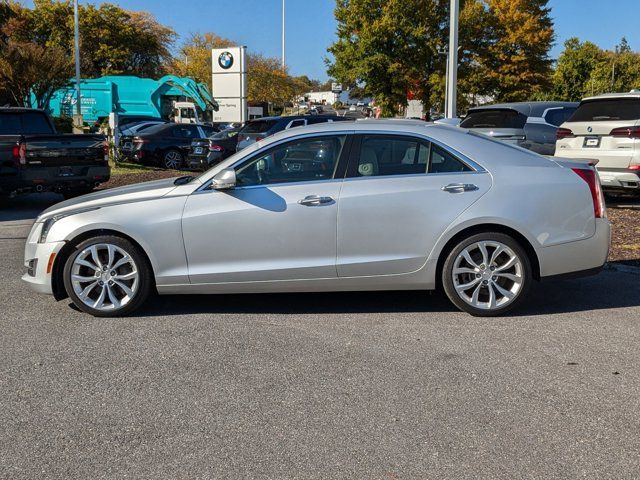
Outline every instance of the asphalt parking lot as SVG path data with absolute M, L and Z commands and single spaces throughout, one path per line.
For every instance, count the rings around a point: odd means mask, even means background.
M 0 212 L 0 478 L 360 478 L 375 479 L 418 478 L 640 478 L 640 274 L 611 268 L 593 278 L 543 283 L 536 287 L 531 302 L 515 316 L 481 320 L 455 311 L 441 296 L 413 292 L 383 293 L 266 295 L 157 298 L 135 318 L 95 319 L 70 308 L 69 303 L 33 294 L 20 283 L 24 240 L 34 216 L 58 197 L 35 196 Z

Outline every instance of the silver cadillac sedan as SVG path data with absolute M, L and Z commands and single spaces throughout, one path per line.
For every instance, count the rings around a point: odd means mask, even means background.
M 569 274 L 596 273 L 607 259 L 610 231 L 597 174 L 589 162 L 545 157 L 462 129 L 416 121 L 366 120 L 352 123 L 338 122 L 291 129 L 255 143 L 200 176 L 158 181 L 98 192 L 52 206 L 38 217 L 26 242 L 24 280 L 36 291 L 53 295 L 58 300 L 68 296 L 79 309 L 96 316 L 123 316 L 142 306 L 151 294 L 202 294 L 378 290 L 427 290 L 442 288 L 455 307 L 477 316 L 501 315 L 524 301 L 533 281 Z

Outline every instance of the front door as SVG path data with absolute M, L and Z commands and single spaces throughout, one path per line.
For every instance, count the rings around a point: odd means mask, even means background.
M 414 137 L 372 134 L 356 136 L 347 174 L 341 193 L 338 220 L 338 245 L 337 268 L 339 277 L 373 276 L 410 273 L 421 269 L 437 240 L 454 219 L 488 190 L 491 185 L 490 175 L 477 171 L 446 149 L 425 139 Z
M 337 174 L 347 139 L 346 135 L 307 136 L 290 141 L 257 153 L 234 166 L 238 182 L 235 189 L 222 191 L 203 189 L 192 194 L 186 202 L 183 218 L 183 232 L 191 283 L 252 282 L 305 279 L 336 278 L 336 226 L 339 194 L 344 174 Z

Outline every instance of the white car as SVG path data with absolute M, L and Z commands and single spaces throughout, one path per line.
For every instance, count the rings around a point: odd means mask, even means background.
M 629 93 L 609 94 L 587 98 L 582 101 L 573 115 L 558 128 L 555 156 L 574 158 L 585 158 L 598 160 L 597 166 L 603 188 L 612 191 L 640 194 L 640 91 L 633 91 Z
M 183 177 L 101 191 L 53 206 L 38 217 L 25 243 L 25 280 L 34 290 L 62 298 L 69 296 L 78 308 L 95 316 L 120 316 L 134 311 L 155 290 L 162 294 L 390 290 L 431 290 L 441 285 L 452 303 L 473 315 L 500 315 L 524 301 L 533 281 L 561 275 L 591 273 L 603 266 L 608 254 L 610 229 L 595 169 L 587 162 L 553 160 L 463 129 L 414 121 L 365 120 L 357 122 L 332 122 L 285 130 L 245 148 L 198 177 Z

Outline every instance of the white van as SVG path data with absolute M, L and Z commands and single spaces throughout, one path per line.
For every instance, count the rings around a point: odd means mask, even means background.
M 612 191 L 640 194 L 640 90 L 635 90 L 628 93 L 608 94 L 586 98 L 582 101 L 574 113 L 557 131 L 555 156 L 569 158 L 586 158 L 598 160 L 597 167 L 603 188 Z

